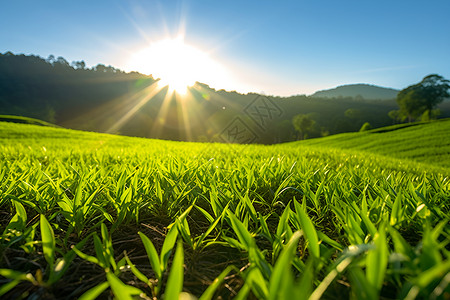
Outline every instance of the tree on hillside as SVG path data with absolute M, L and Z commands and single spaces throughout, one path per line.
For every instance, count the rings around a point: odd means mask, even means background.
M 432 115 L 433 108 L 441 102 L 447 97 L 450 97 L 450 81 L 437 74 L 427 75 L 420 83 L 409 86 L 398 93 L 397 100 L 400 110 L 399 114 L 405 116 L 410 123 L 413 119 L 417 119 L 428 111 L 427 116 Z
M 420 120 L 423 121 L 429 121 L 435 119 L 441 114 L 441 110 L 439 109 L 435 109 L 431 110 L 427 110 L 420 116 Z
M 372 127 L 369 122 L 365 122 L 362 126 L 359 131 L 362 132 L 367 131 L 372 129 Z
M 292 122 L 293 125 L 295 129 L 298 133 L 298 138 L 301 140 L 306 138 L 307 137 L 307 133 L 312 129 L 315 124 L 315 122 L 311 117 L 311 116 L 304 114 L 299 114 L 295 116 L 294 115 Z
M 359 121 L 362 117 L 362 112 L 358 109 L 348 108 L 344 113 L 345 116 L 350 119 L 355 121 Z
M 395 123 L 403 121 L 405 120 L 402 120 L 403 116 L 405 116 L 400 113 L 400 110 L 393 110 L 389 112 L 388 115 L 393 121 L 393 124 L 397 124 Z

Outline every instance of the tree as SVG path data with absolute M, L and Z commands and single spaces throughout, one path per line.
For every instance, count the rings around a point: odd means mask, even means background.
M 70 67 L 70 65 L 68 61 L 63 57 L 59 56 L 54 63 L 56 65 L 60 65 L 62 67 Z
M 400 114 L 403 114 L 407 116 L 409 122 L 420 117 L 427 111 L 431 112 L 433 108 L 443 101 L 445 97 L 450 97 L 450 81 L 437 74 L 427 75 L 420 83 L 409 86 L 398 93 L 397 100 L 400 110 Z
M 441 113 L 440 109 L 436 109 L 430 110 L 427 109 L 420 117 L 420 121 L 429 121 L 437 118 Z
M 51 64 L 53 64 L 56 60 L 54 55 L 49 55 L 46 61 Z
M 401 110 L 393 110 L 389 112 L 388 115 L 393 121 L 393 124 L 396 124 L 398 120 L 399 121 L 403 121 L 404 115 L 399 111 Z
M 86 68 L 86 64 L 83 60 L 81 61 L 73 61 L 71 65 L 74 68 L 80 70 L 85 70 Z
M 95 71 L 102 73 L 106 73 L 107 71 L 106 67 L 107 68 L 104 64 L 97 64 L 99 65 L 95 66 Z
M 312 129 L 315 124 L 315 121 L 308 115 L 303 114 L 299 114 L 295 116 L 294 115 L 292 122 L 293 125 L 295 129 L 299 134 L 299 139 L 303 139 L 306 138 L 307 132 L 308 132 Z
M 367 131 L 372 129 L 372 127 L 369 122 L 365 122 L 362 126 L 359 131 L 362 132 Z
M 360 120 L 362 118 L 362 114 L 361 110 L 357 109 L 349 108 L 344 113 L 344 115 L 348 118 L 353 120 L 356 121 Z

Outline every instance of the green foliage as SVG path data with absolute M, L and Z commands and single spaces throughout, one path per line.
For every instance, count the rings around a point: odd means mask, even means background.
M 398 93 L 397 98 L 397 102 L 400 108 L 400 114 L 406 116 L 407 116 L 409 123 L 414 119 L 418 119 L 423 114 L 428 111 L 428 119 L 430 116 L 430 112 L 441 102 L 446 98 L 450 96 L 450 81 L 437 74 L 432 74 L 427 76 L 419 83 L 409 86 Z
M 307 136 L 308 132 L 310 132 L 315 124 L 315 122 L 311 117 L 311 116 L 303 114 L 299 114 L 295 116 L 294 116 L 292 120 L 293 125 L 295 129 L 299 134 L 299 139 L 305 139 Z
M 124 137 L 12 123 L 0 123 L 0 204 L 4 212 L 1 216 L 1 242 L 0 295 L 4 298 L 75 298 L 86 299 L 105 298 L 132 299 L 138 297 L 154 299 L 176 299 L 180 297 L 205 299 L 226 298 L 290 299 L 367 298 L 445 299 L 449 292 L 449 233 L 450 196 L 449 169 L 370 153 L 338 149 L 338 147 L 388 142 L 390 149 L 398 149 L 398 155 L 408 155 L 399 137 L 438 134 L 440 144 L 448 141 L 448 120 L 413 126 L 396 126 L 383 133 L 370 132 L 274 146 L 185 143 Z M 416 151 L 428 145 L 407 141 Z
M 106 275 L 108 283 L 116 299 L 121 300 L 131 300 L 142 294 L 142 291 L 136 288 L 137 287 L 130 286 L 125 284 L 111 272 L 107 272 Z
M 355 121 L 359 121 L 357 120 L 361 119 L 362 112 L 358 109 L 350 109 L 352 108 L 345 110 L 344 114 L 346 117 Z
M 358 131 L 362 132 L 367 131 L 372 129 L 372 127 L 369 122 L 365 122 L 362 126 L 360 130 Z
M 179 299 L 180 294 L 182 291 L 183 287 L 184 269 L 183 265 L 184 261 L 184 257 L 182 243 L 178 241 L 178 244 L 173 261 L 171 271 L 169 275 L 167 284 L 166 288 L 166 292 L 164 296 L 165 299 Z
M 428 109 L 424 111 L 420 117 L 419 121 L 423 121 L 425 122 L 437 119 L 437 118 L 441 113 L 440 109 L 436 109 L 430 110 Z
M 388 115 L 393 121 L 394 124 L 398 122 L 400 122 L 404 121 L 404 117 L 405 117 L 401 112 L 400 110 L 393 110 L 389 112 Z

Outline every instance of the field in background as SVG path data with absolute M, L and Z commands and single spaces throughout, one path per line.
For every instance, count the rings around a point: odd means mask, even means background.
M 427 123 L 412 123 L 397 125 L 375 129 L 366 132 L 342 134 L 331 136 L 324 138 L 314 139 L 293 143 L 295 145 L 308 145 L 323 148 L 329 148 L 346 149 L 380 154 L 386 156 L 416 161 L 431 164 L 435 166 L 450 168 L 450 119 L 444 119 Z
M 192 143 L 142 139 L 53 128 L 0 122 L 0 224 L 1 228 L 0 295 L 10 298 L 23 297 L 74 298 L 93 299 L 98 296 L 128 299 L 144 294 L 151 298 L 177 299 L 181 291 L 206 299 L 221 297 L 241 299 L 334 299 L 338 296 L 355 299 L 449 297 L 449 229 L 450 192 L 448 160 L 450 133 L 448 120 L 380 133 L 352 134 L 274 146 Z M 423 159 L 418 155 L 423 147 L 432 158 L 432 149 L 441 149 L 438 158 Z

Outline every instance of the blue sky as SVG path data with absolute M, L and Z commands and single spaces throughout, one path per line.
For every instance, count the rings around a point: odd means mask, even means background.
M 65 57 L 68 61 L 83 60 L 90 66 L 100 63 L 126 69 L 130 55 L 152 42 L 183 33 L 187 43 L 207 52 L 215 59 L 227 67 L 240 86 L 212 86 L 217 89 L 235 89 L 242 92 L 250 91 L 276 95 L 309 94 L 317 90 L 329 88 L 344 84 L 367 83 L 400 89 L 417 82 L 430 73 L 437 73 L 450 79 L 450 0 L 410 1 L 403 0 L 391 1 L 236 1 L 178 1 L 124 0 L 92 1 L 2 1 L 0 12 L 0 52 L 33 54 L 45 57 L 51 54 Z

